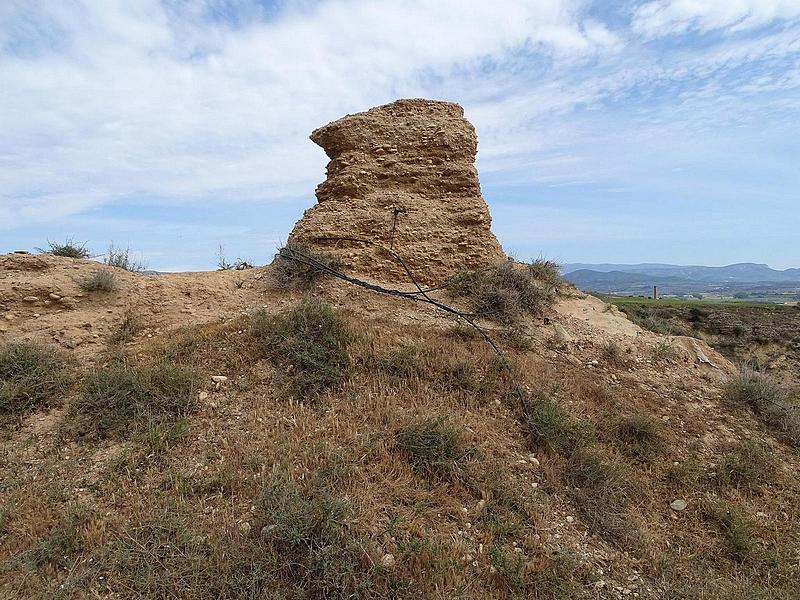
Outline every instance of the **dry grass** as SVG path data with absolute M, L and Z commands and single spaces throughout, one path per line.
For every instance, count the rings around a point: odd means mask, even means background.
M 0 345 L 0 417 L 4 420 L 16 420 L 36 410 L 54 405 L 67 389 L 70 380 L 67 369 L 67 359 L 58 352 L 42 345 L 25 342 L 11 342 Z
M 797 524 L 780 516 L 799 498 L 790 477 L 761 481 L 758 494 L 745 493 L 745 483 L 710 486 L 708 477 L 686 477 L 679 486 L 664 475 L 676 456 L 691 469 L 707 473 L 716 453 L 691 434 L 659 430 L 662 447 L 645 461 L 624 449 L 649 439 L 649 434 L 618 438 L 611 413 L 656 419 L 671 409 L 660 396 L 619 384 L 610 391 L 581 368 L 537 358 L 534 353 L 511 354 L 512 370 L 499 370 L 484 342 L 430 327 L 399 326 L 387 321 L 348 323 L 348 315 L 333 313 L 347 334 L 346 359 L 336 380 L 314 403 L 290 403 L 276 397 L 273 381 L 291 363 L 266 351 L 312 331 L 311 341 L 332 322 L 288 312 L 267 318 L 263 336 L 250 329 L 258 319 L 188 328 L 137 348 L 136 372 L 165 359 L 230 375 L 229 384 L 189 410 L 121 428 L 109 441 L 78 443 L 66 434 L 31 462 L 24 448 L 10 445 L 2 467 L 5 535 L 0 540 L 0 597 L 317 598 L 597 598 L 617 586 L 632 587 L 644 598 L 790 598 L 796 584 L 791 550 Z M 528 387 L 534 410 L 528 425 L 511 393 Z M 68 517 L 78 489 L 92 509 L 71 525 Z M 712 516 L 705 499 L 733 509 L 734 519 Z M 668 503 L 677 496 L 690 500 L 684 513 L 671 513 Z M 778 445 L 775 460 L 795 465 L 791 449 Z M 65 557 L 24 562 L 25 555 Z M 704 412 L 702 432 L 716 426 Z M 538 467 L 528 458 L 534 440 Z M 770 515 L 760 527 L 756 511 Z M 34 549 L 61 547 L 54 555 Z
M 641 413 L 621 417 L 615 421 L 612 427 L 612 434 L 620 449 L 631 458 L 642 461 L 648 461 L 664 449 L 664 444 L 660 424 L 651 414 Z

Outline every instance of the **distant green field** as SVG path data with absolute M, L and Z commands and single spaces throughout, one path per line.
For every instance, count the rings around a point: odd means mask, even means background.
M 635 296 L 615 296 L 600 294 L 594 294 L 607 302 L 618 306 L 635 305 L 686 307 L 704 307 L 708 308 L 716 305 L 720 306 L 737 307 L 747 307 L 769 309 L 775 309 L 788 308 L 783 304 L 766 301 L 759 302 L 750 300 L 724 299 L 712 298 L 714 299 L 697 299 L 689 300 L 668 298 L 655 301 L 651 298 L 646 298 Z

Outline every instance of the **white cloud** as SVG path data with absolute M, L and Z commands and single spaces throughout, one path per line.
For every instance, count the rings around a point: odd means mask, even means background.
M 800 18 L 800 1 L 796 0 L 655 0 L 644 4 L 636 9 L 633 21 L 634 30 L 649 37 L 658 37 L 685 33 L 691 29 L 703 32 L 720 29 L 739 31 L 766 25 L 778 20 L 790 20 Z
M 619 45 L 619 40 L 597 22 L 580 23 L 580 3 L 575 0 L 503 0 L 491 3 L 464 3 L 459 0 L 386 2 L 347 0 L 291 5 L 272 20 L 254 19 L 242 23 L 208 20 L 209 4 L 163 4 L 155 0 L 64 3 L 56 0 L 33 4 L 14 0 L 2 9 L 0 77 L 4 87 L 0 100 L 0 203 L 7 212 L 31 200 L 36 207 L 56 202 L 54 194 L 72 197 L 89 191 L 110 201 L 139 197 L 154 197 L 173 202 L 188 200 L 261 200 L 310 194 L 323 173 L 324 155 L 306 139 L 310 131 L 333 118 L 402 96 L 426 95 L 425 78 L 448 78 L 452 72 L 470 70 L 487 61 L 502 61 L 521 48 L 538 48 L 554 60 L 572 61 Z M 46 211 L 25 209 L 5 225 L 46 218 Z M 62 202 L 63 211 L 84 209 L 84 202 Z M 251 16 L 260 12 L 249 5 Z

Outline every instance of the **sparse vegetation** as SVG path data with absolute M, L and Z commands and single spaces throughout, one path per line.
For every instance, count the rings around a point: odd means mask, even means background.
M 328 305 L 316 299 L 304 299 L 300 304 L 286 313 L 274 316 L 261 311 L 252 316 L 250 330 L 261 355 L 269 358 L 281 367 L 287 392 L 302 399 L 312 397 L 337 384 L 343 377 L 348 361 L 346 350 L 350 338 L 341 317 Z
M 104 259 L 105 264 L 111 267 L 118 268 L 132 272 L 141 272 L 147 269 L 147 264 L 141 260 L 132 257 L 129 248 L 117 248 L 111 243 Z
M 337 270 L 342 269 L 342 263 L 338 258 L 326 253 L 314 251 L 301 244 L 291 242 L 280 248 L 273 261 L 271 271 L 271 279 L 274 285 L 280 288 L 308 287 L 326 275 L 326 268 Z
M 76 243 L 72 237 L 69 237 L 62 243 L 48 241 L 48 249 L 37 248 L 38 251 L 56 256 L 78 259 L 88 259 L 91 255 L 90 251 L 86 248 L 86 243 Z
M 12 342 L 0 344 L 0 418 L 18 418 L 38 409 L 49 406 L 58 400 L 66 390 L 69 382 L 66 359 L 56 351 L 41 345 L 25 342 Z
M 533 278 L 553 286 L 561 285 L 563 282 L 560 271 L 560 266 L 558 263 L 540 258 L 539 257 L 526 266 Z
M 110 292 L 115 290 L 117 286 L 117 281 L 114 273 L 107 269 L 103 269 L 94 272 L 79 281 L 79 285 L 82 290 L 86 292 Z
M 468 451 L 459 431 L 442 417 L 425 419 L 408 425 L 396 434 L 396 446 L 408 459 L 413 468 L 419 473 L 427 476 L 440 477 L 452 477 L 457 478 L 463 476 L 463 471 L 461 463 L 467 455 Z
M 373 567 L 366 565 L 362 558 L 364 552 L 362 544 L 350 531 L 347 525 L 350 514 L 349 506 L 326 489 L 317 489 L 308 494 L 281 476 L 273 474 L 266 482 L 256 503 L 257 514 L 263 521 L 261 540 L 275 557 L 281 557 L 274 566 L 276 578 L 290 588 L 302 593 L 305 598 L 336 598 L 359 597 L 368 593 L 372 580 Z
M 452 296 L 466 298 L 477 316 L 505 323 L 510 323 L 525 315 L 541 315 L 553 303 L 554 293 L 552 284 L 547 280 L 537 279 L 540 274 L 548 269 L 540 265 L 535 269 L 530 265 L 513 263 L 509 261 L 488 269 L 477 271 L 464 271 L 453 277 L 448 283 L 448 291 Z
M 95 435 L 101 437 L 121 436 L 134 431 L 141 431 L 152 425 L 152 419 L 174 420 L 182 418 L 191 412 L 195 404 L 198 379 L 196 372 L 186 367 L 177 366 L 164 362 L 153 366 L 134 368 L 124 364 L 114 364 L 91 373 L 87 378 L 83 394 L 72 403 L 70 412 L 78 433 Z

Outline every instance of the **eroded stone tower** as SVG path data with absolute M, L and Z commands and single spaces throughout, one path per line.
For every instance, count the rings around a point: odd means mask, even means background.
M 457 104 L 419 99 L 401 100 L 342 118 L 314 131 L 310 138 L 323 148 L 330 159 L 327 168 L 327 178 L 316 190 L 318 203 L 306 212 L 291 234 L 289 240 L 339 255 L 350 272 L 384 282 L 402 283 L 409 281 L 401 266 L 386 253 L 377 248 L 342 240 L 324 239 L 334 237 L 355 237 L 368 239 L 392 248 L 401 255 L 419 281 L 428 285 L 441 283 L 460 270 L 477 268 L 505 260 L 503 250 L 490 229 L 491 217 L 482 195 L 474 163 L 477 149 L 476 129 L 464 118 L 463 109 Z

